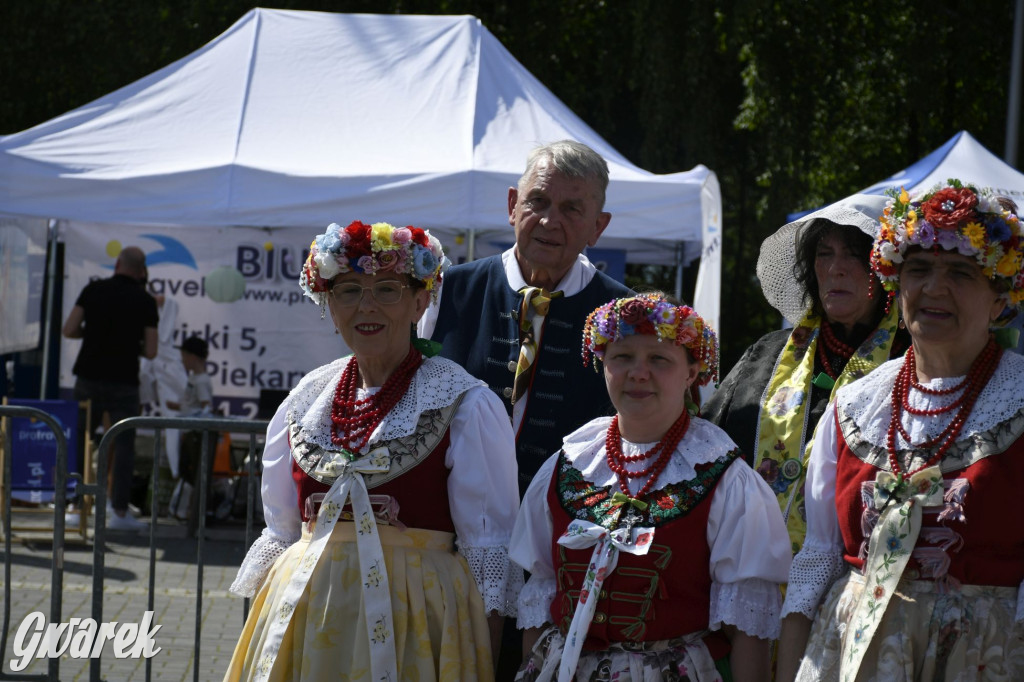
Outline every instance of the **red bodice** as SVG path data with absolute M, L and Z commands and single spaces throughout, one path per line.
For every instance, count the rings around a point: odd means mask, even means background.
M 708 486 L 707 494 L 684 515 L 656 526 L 654 541 L 646 557 L 619 552 L 617 567 L 604 581 L 584 646 L 588 650 L 604 650 L 613 642 L 667 640 L 705 629 L 709 626 L 710 592 L 710 548 L 707 541 L 707 522 L 714 490 L 721 474 Z M 556 468 L 548 493 L 548 503 L 553 519 L 552 558 L 557 580 L 557 591 L 551 606 L 552 621 L 565 633 L 572 619 L 593 549 L 569 550 L 556 542 L 574 518 L 566 509 L 559 496 L 560 466 Z M 713 657 L 717 659 L 728 653 L 728 643 L 720 633 L 713 633 L 704 639 Z M 659 493 L 655 491 L 643 499 L 655 499 Z
M 925 507 L 922 519 L 922 531 L 904 575 L 912 578 L 954 580 L 964 584 L 1018 587 L 1024 579 L 1024 524 L 1019 522 L 1021 513 L 1017 496 L 1024 494 L 1024 442 L 1018 440 L 1005 451 L 976 461 L 961 469 L 944 473 L 946 489 L 943 507 Z M 857 458 L 847 444 L 840 427 L 837 422 L 837 445 L 836 509 L 844 547 L 844 560 L 862 570 L 867 551 L 867 542 L 878 516 L 870 500 L 878 468 Z
M 369 489 L 370 494 L 389 495 L 399 502 L 398 520 L 410 527 L 448 532 L 454 532 L 454 525 L 451 518 L 447 482 L 449 471 L 445 465 L 445 458 L 450 442 L 450 434 L 447 429 L 434 450 L 422 458 L 417 463 L 394 478 Z M 311 494 L 328 491 L 330 486 L 314 479 L 304 472 L 293 458 L 292 465 L 292 475 L 297 484 L 299 509 L 304 521 L 308 521 L 305 512 L 305 501 Z

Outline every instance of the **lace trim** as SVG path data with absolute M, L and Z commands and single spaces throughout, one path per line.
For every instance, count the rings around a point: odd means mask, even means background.
M 420 415 L 427 410 L 435 410 L 450 405 L 469 388 L 487 385 L 468 374 L 462 367 L 451 361 L 440 357 L 425 358 L 413 379 L 408 390 L 371 437 L 376 442 L 397 439 L 414 433 Z M 331 442 L 331 409 L 334 391 L 345 367 L 350 360 L 350 356 L 310 371 L 287 397 L 287 416 L 289 421 L 298 423 L 305 435 L 305 441 L 329 450 L 336 449 Z
M 489 615 L 493 614 L 510 617 L 516 617 L 518 597 L 523 587 L 523 570 L 510 561 L 507 546 L 469 547 L 457 543 L 459 553 L 463 555 L 478 586 L 484 602 L 485 612 Z
M 275 562 L 299 537 L 289 541 L 272 534 L 269 529 L 264 529 L 263 533 L 256 540 L 248 551 L 233 582 L 229 588 L 230 592 L 238 596 L 250 598 L 255 595 Z
M 982 391 L 962 430 L 960 438 L 945 455 L 942 466 L 943 471 L 957 470 L 990 455 L 1002 452 L 1024 433 L 1024 394 L 1019 391 L 1019 378 L 1024 372 L 1024 358 L 1012 352 L 1005 352 L 993 376 Z M 887 431 L 891 414 L 891 392 L 902 358 L 887 363 L 849 388 L 839 391 L 837 398 L 839 424 L 848 445 L 862 461 L 883 469 L 888 469 L 886 446 Z M 938 434 L 949 421 L 945 419 L 914 418 L 903 421 L 913 441 L 922 442 Z M 935 396 L 913 391 L 909 400 L 914 407 L 928 409 L 946 405 L 958 396 Z M 915 467 L 915 459 L 926 460 L 932 451 L 915 450 L 911 452 L 901 436 L 897 445 Z M 925 386 L 942 389 L 959 383 L 964 377 L 934 379 Z
M 730 583 L 712 583 L 710 595 L 710 630 L 720 629 L 724 624 L 733 625 L 746 634 L 764 639 L 777 639 L 779 635 L 782 600 L 778 584 L 761 579 L 753 578 Z
M 1018 596 L 1015 617 L 1015 626 L 1020 636 L 1024 637 L 1024 582 L 1022 585 L 1018 587 Z
M 800 613 L 813 620 L 818 607 L 825 594 L 836 580 L 840 578 L 848 568 L 839 551 L 816 550 L 805 545 L 794 558 L 791 565 L 785 600 L 783 604 L 781 617 L 784 617 L 790 613 Z
M 518 603 L 518 613 L 517 628 L 522 629 L 542 627 L 551 623 L 550 607 L 557 594 L 557 582 L 555 578 L 541 578 L 532 575 L 520 593 Z

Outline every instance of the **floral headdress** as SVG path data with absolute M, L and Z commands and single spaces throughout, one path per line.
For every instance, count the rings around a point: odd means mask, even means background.
M 951 178 L 946 185 L 939 185 L 920 196 L 911 198 L 905 189 L 889 191 L 890 199 L 880 219 L 880 229 L 871 254 L 871 266 L 889 292 L 899 291 L 899 268 L 908 249 L 913 246 L 950 250 L 975 259 L 987 278 L 1005 284 L 1005 297 L 1009 308 L 1018 308 L 1024 299 L 1024 274 L 1021 269 L 1024 258 L 1024 237 L 1018 216 L 1000 205 L 990 188 L 978 189 Z
M 335 222 L 329 225 L 324 234 L 318 235 L 312 243 L 298 282 L 306 295 L 318 304 L 324 304 L 330 280 L 339 274 L 353 272 L 375 275 L 384 272 L 408 275 L 421 281 L 435 299 L 444 272 L 449 264 L 439 241 L 425 230 L 415 227 L 396 227 L 387 223 L 366 224 L 356 221 L 343 228 Z
M 718 343 L 715 331 L 689 306 L 677 306 L 654 294 L 641 294 L 634 297 L 616 299 L 594 310 L 587 318 L 583 334 L 583 360 L 585 365 L 592 361 L 596 370 L 598 359 L 603 359 L 608 344 L 634 334 L 656 335 L 659 341 L 670 342 L 688 349 L 699 365 L 699 373 L 695 383 L 702 386 L 718 378 Z

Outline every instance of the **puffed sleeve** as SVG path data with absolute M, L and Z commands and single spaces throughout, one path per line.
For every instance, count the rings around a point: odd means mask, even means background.
M 266 527 L 250 548 L 229 591 L 239 596 L 251 597 L 256 593 L 277 558 L 301 537 L 301 518 L 298 507 L 296 485 L 292 476 L 286 412 L 290 401 L 286 401 L 278 409 L 268 426 L 263 459 L 263 470 L 261 491 Z
M 551 557 L 553 537 L 553 521 L 547 502 L 547 493 L 558 457 L 557 453 L 543 463 L 525 493 L 512 535 L 509 552 L 513 561 L 531 574 L 519 597 L 517 626 L 521 629 L 540 627 L 551 621 L 550 606 L 556 593 L 556 579 Z
M 514 437 L 508 417 L 499 399 L 487 387 L 479 386 L 467 390 L 450 427 L 451 440 L 445 463 L 449 467 L 448 490 L 452 519 L 456 530 L 458 551 L 466 558 L 482 595 L 487 614 L 514 616 L 519 592 L 523 583 L 522 570 L 509 562 L 508 545 L 519 506 Z
M 741 460 L 735 460 L 726 471 L 716 488 L 709 512 L 707 538 L 711 550 L 710 567 L 712 577 L 709 628 L 717 629 L 726 624 L 735 626 L 744 633 L 765 639 L 777 639 L 779 631 L 779 616 L 782 599 L 779 584 L 785 582 L 789 569 L 791 554 L 789 538 L 775 497 L 763 479 Z
M 805 504 L 807 519 L 807 528 L 804 544 L 793 560 L 782 615 L 799 612 L 812 620 L 821 600 L 830 587 L 846 571 L 842 555 L 842 541 L 839 529 L 835 500 L 837 453 L 836 425 L 834 404 L 830 404 L 817 427 L 809 461 L 805 486 Z

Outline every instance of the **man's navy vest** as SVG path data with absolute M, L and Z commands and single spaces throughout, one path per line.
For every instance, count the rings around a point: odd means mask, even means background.
M 583 327 L 587 316 L 595 309 L 613 299 L 633 295 L 631 290 L 598 271 L 589 284 L 574 296 L 553 298 L 545 321 L 522 422 L 516 443 L 520 490 L 524 491 L 543 462 L 561 447 L 563 437 L 594 418 L 615 413 L 607 394 L 603 374 L 582 363 L 581 354 Z M 441 355 L 461 364 L 472 375 L 484 381 L 502 400 L 511 416 L 512 408 L 510 400 L 520 346 L 518 315 L 523 296 L 509 287 L 501 257 L 497 255 L 452 268 L 445 274 L 439 313 L 432 339 L 442 344 Z

